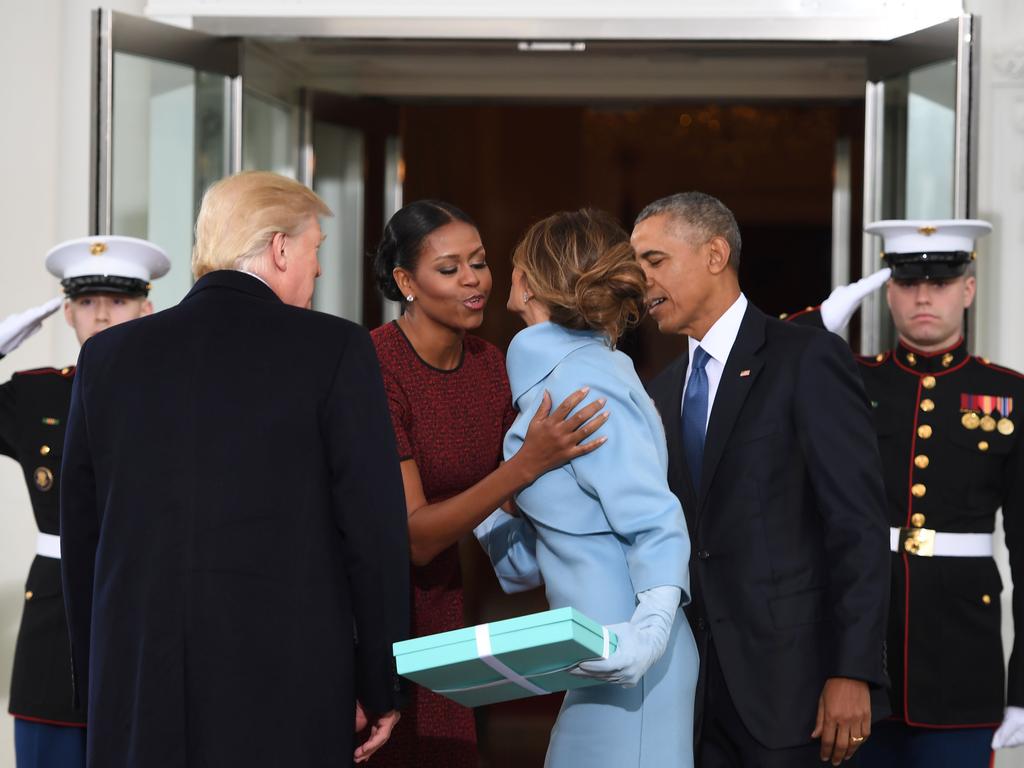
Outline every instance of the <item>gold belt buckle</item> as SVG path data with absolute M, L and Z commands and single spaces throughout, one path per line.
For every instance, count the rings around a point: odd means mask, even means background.
M 905 528 L 900 528 L 900 550 L 908 554 L 923 557 L 933 557 L 934 553 L 935 530 L 922 528 Z

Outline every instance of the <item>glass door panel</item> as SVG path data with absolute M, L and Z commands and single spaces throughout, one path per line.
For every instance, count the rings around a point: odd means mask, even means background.
M 864 189 L 864 224 L 880 219 L 968 217 L 973 211 L 975 137 L 972 130 L 976 69 L 972 43 L 978 20 L 970 16 L 962 16 L 880 46 L 870 61 L 866 97 Z M 869 353 L 892 346 L 895 334 L 881 291 L 866 299 L 861 314 L 861 352 Z M 862 271 L 865 276 L 881 268 L 881 239 L 867 234 L 863 238 Z
M 313 188 L 332 210 L 336 216 L 322 219 L 321 225 L 326 238 L 320 250 L 322 277 L 318 279 L 314 296 L 314 309 L 337 315 L 358 323 L 363 321 L 363 288 L 365 255 L 364 236 L 364 137 L 362 132 L 350 127 L 317 121 L 313 124 L 313 142 L 315 161 Z
M 191 257 L 193 225 L 204 189 L 233 170 L 233 93 L 239 80 L 230 42 L 127 15 L 100 10 L 95 12 L 97 77 L 94 94 L 95 113 L 92 224 L 93 233 L 127 235 L 152 240 L 168 253 L 172 266 L 169 275 L 154 283 L 151 297 L 158 310 L 178 302 L 191 286 Z

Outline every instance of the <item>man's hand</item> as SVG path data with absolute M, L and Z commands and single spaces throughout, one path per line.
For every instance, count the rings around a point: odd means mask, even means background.
M 393 710 L 377 717 L 372 723 L 369 738 L 353 752 L 356 764 L 365 762 L 388 741 L 393 730 L 400 718 L 400 714 L 397 710 Z M 356 733 L 364 729 L 369 722 L 361 704 L 357 700 L 356 707 Z M 359 728 L 361 717 L 363 728 Z
M 821 738 L 821 762 L 831 762 L 833 766 L 838 766 L 845 760 L 849 760 L 870 734 L 871 728 L 871 713 L 869 688 L 865 682 L 848 678 L 836 677 L 827 679 L 819 700 L 816 726 L 810 738 Z
M 1004 720 L 995 733 L 991 745 L 993 750 L 1017 747 L 1024 744 L 1024 708 L 1010 705 L 1006 709 Z
M 42 327 L 42 321 L 60 308 L 64 300 L 62 296 L 58 296 L 42 305 L 7 317 L 0 324 L 0 356 L 4 356 L 15 350 L 18 346 L 35 333 Z
M 513 459 L 520 463 L 532 481 L 547 471 L 560 467 L 571 460 L 594 450 L 608 439 L 603 437 L 584 443 L 587 438 L 603 425 L 610 415 L 607 411 L 599 414 L 607 401 L 603 398 L 590 403 L 571 416 L 571 412 L 587 395 L 590 387 L 584 387 L 570 395 L 552 412 L 550 394 L 545 391 L 542 401 L 529 426 L 522 446 Z
M 826 329 L 834 333 L 840 333 L 848 324 L 853 315 L 865 298 L 886 283 L 891 275 L 891 269 L 884 268 L 851 284 L 840 286 L 833 290 L 829 297 L 821 304 L 820 311 L 822 322 Z
M 358 733 L 364 730 L 368 724 L 368 719 L 364 710 L 360 702 L 357 699 L 356 703 L 355 724 L 354 732 Z

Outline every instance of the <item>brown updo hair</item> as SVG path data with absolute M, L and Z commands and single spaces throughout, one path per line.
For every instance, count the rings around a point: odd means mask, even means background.
M 583 209 L 575 212 L 559 212 L 539 221 L 530 228 L 517 246 L 512 257 L 513 266 L 522 269 L 535 300 L 539 300 L 549 309 L 552 322 L 573 330 L 596 330 L 604 333 L 613 348 L 622 333 L 641 319 L 644 306 L 645 278 L 627 234 L 609 214 L 596 209 Z

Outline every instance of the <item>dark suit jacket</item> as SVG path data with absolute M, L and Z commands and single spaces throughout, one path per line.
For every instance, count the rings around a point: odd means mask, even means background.
M 341 319 L 285 305 L 261 281 L 240 272 L 222 271 L 202 277 L 178 307 L 104 331 L 84 345 L 76 377 L 65 445 L 61 495 L 62 565 L 78 695 L 89 706 L 89 766 L 338 766 L 351 764 L 355 697 L 375 713 L 397 706 L 391 643 L 406 636 L 408 611 L 407 520 L 396 448 L 376 357 L 366 330 Z
M 699 489 L 693 487 L 682 447 L 680 409 L 688 359 L 685 353 L 653 381 L 649 388 L 663 418 L 668 439 L 670 484 L 682 501 L 692 542 L 691 573 L 695 601 L 686 609 L 703 655 L 710 632 L 736 708 L 752 735 L 770 749 L 806 744 L 815 724 L 818 699 L 827 677 L 841 676 L 865 680 L 880 691 L 885 684 L 884 640 L 889 581 L 887 565 L 889 546 L 879 459 L 868 405 L 851 353 L 840 338 L 824 332 L 770 319 L 750 304 L 724 370 L 711 412 Z M 697 690 L 698 721 L 703 692 Z M 884 707 L 884 695 L 872 697 Z

